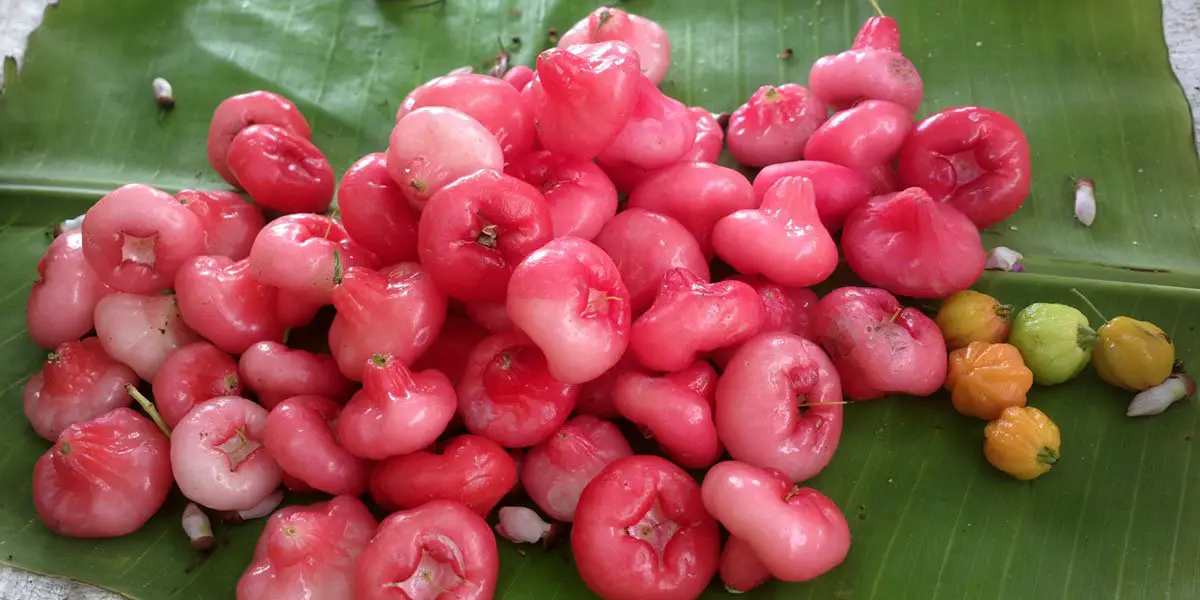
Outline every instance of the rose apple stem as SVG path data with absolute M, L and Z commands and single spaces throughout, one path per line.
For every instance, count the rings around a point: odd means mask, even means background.
M 333 253 L 333 271 L 334 271 L 332 280 L 334 285 L 336 286 L 341 284 L 344 278 L 344 273 L 340 253 L 336 249 Z
M 801 406 L 807 407 L 818 406 L 834 406 L 847 405 L 853 403 L 848 401 L 841 401 L 837 402 L 824 402 L 806 403 Z
M 883 12 L 878 3 L 877 0 L 869 0 L 870 4 L 877 14 L 879 16 L 885 16 L 884 12 Z
M 125 387 L 127 392 L 143 409 L 168 438 L 170 438 L 170 430 L 162 419 L 154 404 L 133 385 L 130 384 Z
M 1109 321 L 1086 296 L 1076 288 L 1070 288 L 1071 292 L 1082 300 L 1105 324 Z

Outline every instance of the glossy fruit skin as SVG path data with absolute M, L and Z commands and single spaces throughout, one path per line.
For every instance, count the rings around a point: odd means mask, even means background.
M 793 481 L 803 481 L 817 475 L 831 460 L 840 440 L 843 420 L 842 383 L 834 364 L 816 344 L 793 333 L 761 333 L 742 346 L 733 356 L 717 383 L 714 414 L 718 434 L 733 458 L 759 467 L 779 470 Z
M 194 406 L 216 397 L 241 395 L 243 391 L 237 363 L 231 356 L 208 342 L 200 341 L 182 347 L 169 354 L 158 370 L 153 381 L 153 401 L 167 427 L 173 428 Z
M 579 386 L 559 381 L 552 377 L 545 354 L 524 334 L 511 332 L 496 334 L 480 342 L 467 358 L 467 368 L 457 390 L 459 411 L 469 432 L 489 438 L 508 449 L 532 446 L 550 437 L 567 419 L 579 394 Z
M 463 311 L 471 321 L 491 333 L 513 332 L 518 330 L 508 314 L 505 300 L 489 301 L 471 302 L 464 305 Z
M 261 443 L 268 413 L 266 409 L 242 397 L 228 396 L 213 399 L 198 405 L 183 418 L 172 431 L 170 457 L 175 480 L 183 494 L 191 500 L 214 510 L 247 510 L 257 505 L 280 484 L 281 469 Z M 242 434 L 252 449 L 236 466 L 221 446 L 232 439 Z
M 577 384 L 595 379 L 617 363 L 628 347 L 632 319 L 629 293 L 614 262 L 601 248 L 581 238 L 564 237 L 553 240 L 527 256 L 514 270 L 508 286 L 507 311 L 515 326 L 528 335 L 545 354 L 550 374 L 562 383 Z
M 795 334 L 806 339 L 813 339 L 812 328 L 812 320 L 819 297 L 811 289 L 782 286 L 759 276 L 750 276 L 738 274 L 729 278 L 746 283 L 755 289 L 758 294 L 764 309 L 762 325 L 756 333 L 782 332 Z M 718 367 L 724 368 L 734 353 L 741 345 L 720 348 L 712 352 L 709 357 Z
M 341 405 L 320 396 L 307 395 L 289 398 L 271 409 L 267 417 L 262 438 L 263 445 L 282 470 L 317 490 L 334 495 L 359 496 L 367 491 L 371 464 L 348 452 L 335 436 Z
M 579 498 L 586 486 L 609 464 L 618 459 L 633 455 L 632 449 L 618 428 L 612 423 L 590 415 L 580 415 L 569 420 L 552 436 L 528 450 L 520 467 L 521 484 L 528 495 L 549 517 L 562 522 L 573 522 Z
M 460 503 L 481 517 L 489 514 L 495 506 L 516 484 L 518 475 L 516 464 L 512 457 L 494 442 L 476 435 L 461 435 L 446 440 L 439 453 L 423 450 L 390 458 L 378 464 L 372 474 L 370 483 L 371 495 L 378 504 L 390 510 L 415 508 L 432 501 L 451 500 Z
M 272 92 L 260 90 L 227 98 L 218 105 L 213 115 L 207 141 L 207 155 L 210 165 L 225 181 L 236 187 L 240 187 L 238 180 L 227 165 L 227 155 L 231 144 L 236 135 L 245 128 L 257 124 L 266 124 L 278 126 L 306 140 L 311 139 L 311 128 L 303 116 L 290 100 Z
M 734 594 L 747 592 L 761 585 L 771 579 L 771 573 L 759 558 L 749 543 L 735 536 L 730 536 L 722 550 L 719 572 L 719 576 L 727 591 Z M 781 474 L 781 486 L 785 489 L 789 483 Z
M 964 215 L 951 207 L 933 200 L 920 188 L 909 188 L 899 193 L 878 197 L 851 213 L 847 218 L 842 236 L 843 255 L 854 272 L 868 283 L 899 295 L 920 298 L 942 298 L 971 287 L 982 274 L 987 258 L 978 231 Z
M 483 170 L 461 179 L 443 189 L 432 197 L 422 214 L 418 234 L 420 259 L 444 294 L 465 302 L 503 300 L 511 272 L 523 258 L 552 239 L 552 224 L 549 207 L 539 192 L 532 186 L 516 178 L 490 170 Z
M 742 105 L 731 114 L 726 131 L 726 138 L 729 149 L 735 159 L 743 165 L 754 167 L 804 159 L 805 147 L 810 137 L 826 119 L 826 106 L 817 96 L 803 86 L 791 83 L 781 85 L 761 87 Z
M 617 379 L 622 373 L 641 368 L 637 360 L 631 352 L 627 351 L 614 367 L 599 377 L 580 386 L 580 392 L 575 409 L 580 415 L 589 415 L 605 419 L 614 419 L 620 416 L 619 412 L 616 407 L 612 392 Z
M 356 560 L 375 533 L 378 523 L 360 499 L 350 496 L 337 496 L 331 500 L 306 506 L 291 506 L 283 508 L 271 515 L 256 546 L 253 558 L 238 582 L 236 600 L 273 600 L 287 598 L 310 600 L 338 600 L 352 597 Z
M 609 600 L 684 600 L 698 597 L 716 572 L 720 549 L 716 522 L 704 509 L 699 487 L 686 472 L 663 458 L 652 456 L 632 456 L 612 462 L 586 487 L 580 499 L 571 533 L 571 543 L 580 576 L 593 592 Z
M 216 190 L 212 191 L 182 190 L 176 196 L 177 200 L 196 215 L 202 224 L 204 235 L 204 249 L 203 254 L 213 256 L 226 256 L 235 261 L 246 258 L 255 237 L 265 224 L 265 218 L 261 209 L 257 206 L 245 200 L 235 192 Z
M 30 378 L 24 387 L 24 413 L 37 435 L 54 442 L 64 430 L 74 423 L 85 422 L 101 416 L 116 408 L 128 406 L 133 402 L 125 387 L 138 384 L 138 377 L 133 370 L 108 356 L 97 338 L 89 337 L 82 340 L 62 343 L 49 356 L 42 370 Z
M 429 105 L 409 113 L 397 122 L 390 135 L 386 161 L 387 169 L 413 208 L 420 212 L 431 197 L 449 184 L 481 169 L 501 170 L 504 164 L 504 155 L 494 136 L 482 124 L 456 109 Z
M 328 210 L 333 198 L 336 181 L 332 168 L 322 152 L 307 139 L 281 127 L 263 124 L 246 127 L 235 136 L 227 152 L 227 166 L 238 182 L 259 206 L 286 213 L 319 213 Z
M 180 313 L 185 324 L 225 352 L 239 355 L 254 344 L 263 341 L 283 341 L 285 326 L 277 317 L 279 289 L 259 282 L 254 276 L 249 261 L 244 259 L 236 262 L 225 256 L 199 256 L 192 259 L 182 267 L 176 277 L 175 286 Z
M 954 408 L 962 414 L 990 421 L 999 418 L 1005 408 L 1025 406 L 1026 395 L 1033 384 L 1033 373 L 1026 367 L 1019 351 L 1012 345 L 1001 343 L 973 342 L 967 346 L 950 352 L 945 388 L 950 391 Z
M 762 327 L 763 309 L 756 291 L 745 283 L 730 280 L 709 284 L 687 270 L 676 268 L 664 274 L 657 297 L 651 308 L 634 322 L 630 337 L 630 350 L 636 359 L 648 369 L 660 371 L 678 371 L 693 363 L 700 353 L 744 342 Z
M 929 396 L 943 384 L 947 366 L 947 354 L 944 341 L 935 323 L 918 310 L 904 307 L 888 292 L 876 288 L 844 287 L 835 290 L 820 300 L 814 315 L 814 338 L 828 353 L 837 370 L 846 396 L 853 400 L 866 400 L 878 398 L 889 393 L 902 393 L 918 396 Z
M 512 67 L 503 75 L 502 80 L 512 85 L 516 90 L 521 91 L 532 81 L 535 73 L 532 69 L 524 65 L 517 65 Z
M 1080 373 L 1090 360 L 1097 337 L 1086 316 L 1078 310 L 1067 305 L 1046 303 L 1034 303 L 1021 310 L 1014 319 L 1008 342 L 1019 350 L 1028 368 L 1033 371 L 1035 384 L 1044 385 L 1055 385 L 1070 380 Z
M 286 399 L 293 396 L 309 394 L 321 396 L 339 402 L 347 401 L 355 391 L 355 385 L 342 375 L 334 358 L 327 354 L 317 354 L 299 349 L 292 349 L 275 342 L 261 342 L 251 347 L 239 358 L 238 371 L 245 386 L 255 393 L 261 405 L 269 409 Z
M 944 336 L 949 350 L 955 350 L 965 347 L 973 342 L 1001 343 L 1007 339 L 1011 328 L 1011 321 L 1010 317 L 1012 306 L 1000 304 L 995 298 L 973 290 L 963 290 L 948 297 L 941 303 L 935 319 Z
M 596 164 L 588 160 L 559 156 L 547 151 L 538 151 L 509 161 L 505 168 L 505 173 L 522 180 L 540 190 L 549 207 L 554 237 L 574 236 L 587 240 L 593 239 L 617 212 L 617 191 L 608 177 Z
M 1044 413 L 1033 407 L 1009 407 L 1002 412 L 1000 417 L 986 426 L 984 451 L 988 462 L 998 469 L 1020 480 L 1031 480 L 1049 472 L 1058 459 L 1061 446 L 1060 430 Z
M 355 394 L 342 412 L 337 424 L 338 439 L 347 450 L 358 457 L 377 460 L 416 452 L 430 445 L 442 434 L 453 417 L 457 406 L 452 383 L 442 373 L 435 371 L 414 372 L 405 367 L 402 361 L 391 355 L 377 355 L 366 361 L 363 373 L 363 388 Z
M 782 580 L 796 582 L 807 581 L 827 572 L 842 563 L 850 548 L 850 533 L 847 522 L 838 507 L 828 498 L 814 489 L 791 486 L 769 472 L 735 461 L 726 461 L 715 466 L 706 474 L 702 487 L 704 505 L 735 537 L 751 547 L 772 575 Z
M 251 249 L 249 260 L 253 276 L 261 282 L 281 289 L 284 296 L 299 296 L 303 301 L 319 306 L 331 303 L 332 291 L 342 273 L 354 266 L 378 268 L 379 258 L 353 240 L 339 222 L 329 217 L 315 214 L 291 214 L 273 220 L 260 231 Z
M 649 309 L 653 303 L 664 273 L 673 268 L 685 268 L 706 282 L 710 280 L 709 266 L 696 238 L 677 220 L 669 216 L 639 208 L 629 208 L 621 212 L 606 223 L 594 241 L 613 260 L 630 295 L 632 315 L 639 315 Z
M 687 112 L 694 124 L 696 133 L 691 146 L 675 164 L 699 162 L 704 163 L 717 163 L 724 148 L 724 132 L 714 116 L 705 109 L 698 107 L 690 107 Z M 608 161 L 598 158 L 597 162 L 619 191 L 628 194 L 639 185 L 653 176 L 663 169 L 647 169 L 622 161 Z
M 620 41 L 590 44 L 578 44 L 563 48 L 552 48 L 539 54 L 536 67 L 537 75 L 522 93 L 533 108 L 538 137 L 543 148 L 559 155 L 588 160 L 595 157 L 611 143 L 628 121 L 638 100 L 638 88 L 641 78 L 639 57 L 634 48 Z
M 411 366 L 412 371 L 421 371 L 432 369 L 439 371 L 447 377 L 453 386 L 459 385 L 466 368 L 464 358 L 481 341 L 490 335 L 488 330 L 460 314 L 449 313 L 433 344 Z
M 641 72 L 656 86 L 664 79 L 670 64 L 670 43 L 667 34 L 659 24 L 652 20 L 611 7 L 600 7 L 574 25 L 560 37 L 557 46 L 563 48 L 578 44 L 611 41 L 622 41 L 633 47 L 640 59 Z
M 181 347 L 202 340 L 199 335 L 186 326 L 181 317 L 175 295 L 159 295 L 147 296 L 119 293 L 114 293 L 105 297 L 97 304 L 95 313 L 96 333 L 105 352 L 110 356 L 134 369 L 142 380 L 152 381 L 161 365 L 170 353 Z
M 711 233 L 717 221 L 736 210 L 757 208 L 758 204 L 753 188 L 745 176 L 735 170 L 709 163 L 681 163 L 661 170 L 633 190 L 629 195 L 628 208 L 641 208 L 673 217 L 686 227 L 695 237 L 706 257 L 712 257 Z
M 807 160 L 824 161 L 845 166 L 859 172 L 877 194 L 895 191 L 891 184 L 890 165 L 913 127 L 912 113 L 904 107 L 894 103 L 880 100 L 868 100 L 835 114 L 811 135 L 803 155 Z
M 128 408 L 117 408 L 93 420 L 77 423 L 64 430 L 53 447 L 40 458 L 34 467 L 32 491 L 34 507 L 46 527 L 60 536 L 80 538 L 119 537 L 136 531 L 157 512 L 164 502 L 173 483 L 168 440 L 149 419 Z
M 688 111 L 694 121 L 696 134 L 691 147 L 681 160 L 681 162 L 700 162 L 717 163 L 724 146 L 725 133 L 723 129 L 713 114 L 701 107 L 689 107 Z
M 93 316 L 96 303 L 111 290 L 87 262 L 83 250 L 83 235 L 80 230 L 64 232 L 54 239 L 38 264 L 38 278 L 33 284 L 27 304 L 26 323 L 30 338 L 40 347 L 53 348 L 62 343 L 78 340 L 94 327 Z
M 865 204 L 871 196 L 871 189 L 866 180 L 854 170 L 839 164 L 812 160 L 803 160 L 770 165 L 761 170 L 755 177 L 753 187 L 756 197 L 761 201 L 772 186 L 783 177 L 803 177 L 810 180 L 813 185 L 817 212 L 822 223 L 829 232 L 833 233 L 841 229 L 847 215 L 855 209 Z
M 1142 391 L 1162 383 L 1171 374 L 1175 360 L 1175 347 L 1169 336 L 1154 324 L 1124 316 L 1120 316 L 1108 321 L 1097 330 L 1098 338 L 1092 353 L 1092 361 L 1100 377 L 1112 385 L 1131 391 Z
M 686 369 L 659 377 L 637 372 L 629 372 L 619 376 L 614 386 L 613 395 L 618 410 L 622 416 L 650 433 L 675 464 L 687 469 L 705 469 L 716 462 L 723 450 L 712 414 L 717 375 L 712 366 L 702 360 L 694 363 Z
M 88 210 L 82 229 L 84 255 L 88 263 L 107 285 L 120 292 L 143 294 L 156 293 L 170 288 L 176 272 L 187 260 L 203 251 L 204 231 L 199 218 L 167 193 L 147 185 L 129 184 L 110 192 Z
M 901 185 L 922 187 L 935 199 L 949 204 L 963 213 L 979 228 L 989 227 L 1012 215 L 1026 200 L 1031 186 L 1030 151 L 1025 135 L 1016 123 L 1001 113 L 975 106 L 966 106 L 943 110 L 927 117 L 917 124 L 899 153 L 898 172 Z
M 837 246 L 819 219 L 816 207 L 814 187 L 811 181 L 801 177 L 785 177 L 776 182 L 766 193 L 759 208 L 739 210 L 719 220 L 713 228 L 712 243 L 717 255 L 740 272 L 749 275 L 760 274 L 777 283 L 793 287 L 805 287 L 817 284 L 828 278 L 836 268 L 838 260 Z
M 418 215 L 409 205 L 400 187 L 387 171 L 385 153 L 371 153 L 356 161 L 340 180 L 337 193 L 338 207 L 342 222 L 349 236 L 379 258 L 382 264 L 390 265 L 401 262 L 417 261 L 417 231 Z
M 363 365 L 375 354 L 391 355 L 404 364 L 410 364 L 432 345 L 446 318 L 446 298 L 437 289 L 430 274 L 419 263 L 402 263 L 380 271 L 355 267 L 348 270 L 333 292 L 333 302 L 338 311 L 329 330 L 329 345 L 342 373 L 351 380 L 362 380 Z
M 654 82 L 644 77 L 638 83 L 638 100 L 629 119 L 613 141 L 597 156 L 597 160 L 610 163 L 617 162 L 644 169 L 656 169 L 665 167 L 682 159 L 692 146 L 696 136 L 695 121 L 684 104 L 662 93 Z
M 438 77 L 414 89 L 405 99 L 397 115 L 397 121 L 416 109 L 431 106 L 441 106 L 456 109 L 475 120 L 494 136 L 507 162 L 530 152 L 536 138 L 532 110 L 520 100 L 520 89 L 500 79 L 482 74 L 463 74 Z
M 401 598 L 439 598 L 459 600 L 486 600 L 493 597 L 499 570 L 496 541 L 487 522 L 457 502 L 438 500 L 413 509 L 396 513 L 386 518 L 358 560 L 353 597 L 357 600 L 385 600 Z
M 911 113 L 917 113 L 923 97 L 923 82 L 915 67 L 900 51 L 900 36 L 895 20 L 885 16 L 877 16 L 867 20 L 860 30 L 851 49 L 838 54 L 823 57 L 813 64 L 809 76 L 809 83 L 814 93 L 835 110 L 845 110 L 864 100 L 876 99 L 890 101 L 905 107 Z

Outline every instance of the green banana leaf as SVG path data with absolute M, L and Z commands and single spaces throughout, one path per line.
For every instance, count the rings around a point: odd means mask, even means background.
M 193 552 L 177 524 L 183 500 L 176 498 L 139 533 L 113 541 L 57 539 L 38 522 L 29 496 L 33 462 L 47 448 L 20 416 L 21 389 L 45 357 L 25 336 L 23 305 L 53 222 L 77 215 L 112 187 L 136 180 L 169 189 L 222 186 L 205 162 L 204 141 L 211 111 L 223 97 L 261 87 L 294 99 L 313 125 L 313 139 L 340 171 L 365 152 L 384 149 L 398 103 L 411 87 L 458 66 L 487 67 L 502 47 L 523 65 L 597 3 L 578 0 L 172 0 L 62 0 L 33 36 L 20 74 L 9 64 L 0 109 L 0 397 L 9 409 L 0 419 L 0 563 L 93 583 L 139 599 L 230 598 L 262 523 L 221 529 L 219 550 L 207 558 Z M 910 598 L 1192 598 L 1200 593 L 1200 463 L 1195 400 L 1139 421 L 1123 416 L 1130 394 L 1105 386 L 1090 369 L 1070 384 L 1033 390 L 1030 401 L 1056 419 L 1063 432 L 1063 458 L 1049 475 L 1025 484 L 990 468 L 982 456 L 982 422 L 957 415 L 943 394 L 924 399 L 898 398 L 847 406 L 844 438 L 831 465 L 810 484 L 834 498 L 850 520 L 854 544 L 844 565 L 807 584 L 766 584 L 753 598 L 875 599 Z M 1033 152 L 1033 196 L 1014 217 L 984 234 L 987 246 L 1006 245 L 1025 253 L 1028 273 L 987 275 L 977 287 L 1010 303 L 1077 302 L 1068 289 L 1080 288 L 1109 316 L 1125 314 L 1155 322 L 1172 335 L 1185 362 L 1196 356 L 1200 277 L 1197 198 L 1200 176 L 1187 104 L 1169 68 L 1158 2 L 1130 0 L 1010 0 L 1006 2 L 888 0 L 884 8 L 901 23 L 904 50 L 919 67 L 927 88 L 922 113 L 973 102 L 1005 112 L 1024 126 Z M 687 103 L 718 111 L 732 110 L 761 84 L 804 81 L 814 58 L 845 49 L 871 10 L 865 0 L 626 0 L 621 6 L 660 21 L 672 37 L 673 61 L 663 89 Z M 565 549 L 548 552 L 502 544 L 500 599 L 590 598 Z M 1072 177 L 1095 179 L 1099 214 L 1093 228 L 1072 219 Z M 168 114 L 156 109 L 149 81 L 160 74 L 172 81 L 178 105 Z M 716 583 L 704 597 L 726 597 Z

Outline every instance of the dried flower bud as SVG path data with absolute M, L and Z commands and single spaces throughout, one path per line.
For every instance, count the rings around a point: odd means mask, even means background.
M 1092 179 L 1081 179 L 1076 182 L 1075 195 L 1075 202 L 1074 209 L 1076 218 L 1083 224 L 1090 227 L 1094 222 L 1096 214 L 1096 204 L 1094 194 L 1095 185 Z
M 1021 253 L 1006 247 L 1001 246 L 992 249 L 987 258 L 984 269 L 993 270 L 1019 272 L 1025 270 L 1019 261 L 1024 258 Z
M 210 552 L 215 545 L 210 521 L 206 514 L 194 503 L 189 503 L 184 510 L 181 521 L 183 529 L 188 536 L 194 549 L 203 552 Z
M 536 543 L 542 540 L 551 530 L 551 524 L 545 521 L 533 509 L 518 506 L 502 507 L 499 511 L 499 522 L 495 528 L 500 535 L 516 543 Z
M 54 230 L 55 237 L 63 233 L 82 228 L 86 214 L 73 218 L 65 220 L 59 223 Z
M 1160 414 L 1168 409 L 1173 403 L 1191 396 L 1196 392 L 1196 382 L 1185 374 L 1178 374 L 1167 378 L 1163 383 L 1138 393 L 1130 404 L 1127 410 L 1127 416 L 1133 417 L 1155 415 Z
M 156 77 L 152 82 L 152 88 L 155 96 L 155 100 L 159 107 L 165 109 L 171 109 L 175 106 L 175 101 L 171 84 L 165 79 L 161 77 Z

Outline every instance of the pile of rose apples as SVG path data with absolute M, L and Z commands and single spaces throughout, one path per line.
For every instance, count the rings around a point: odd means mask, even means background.
M 652 20 L 602 7 L 577 24 L 531 68 L 515 67 L 499 77 L 459 72 L 421 84 L 405 98 L 385 152 L 367 154 L 337 180 L 298 108 L 280 95 L 259 91 L 229 98 L 216 107 L 206 147 L 213 169 L 243 192 L 186 190 L 173 195 L 143 184 L 125 185 L 104 197 L 49 246 L 29 301 L 28 332 L 52 354 L 25 388 L 25 413 L 37 433 L 54 444 L 35 466 L 32 496 L 46 526 L 65 537 L 110 537 L 133 533 L 160 509 L 173 486 L 209 513 L 266 514 L 279 504 L 279 487 L 328 493 L 332 501 L 274 511 L 238 587 L 238 599 L 489 598 L 497 585 L 497 544 L 486 517 L 518 488 L 533 502 L 500 508 L 496 530 L 510 539 L 533 543 L 568 522 L 575 564 L 590 589 L 608 599 L 684 599 L 699 596 L 717 572 L 729 590 L 747 591 L 769 578 L 805 582 L 839 565 L 850 548 L 850 532 L 839 508 L 817 490 L 796 485 L 821 472 L 835 452 L 843 424 L 843 397 L 861 401 L 891 394 L 929 395 L 946 379 L 947 350 L 937 324 L 894 297 L 941 298 L 973 285 L 986 264 L 979 232 L 1017 211 L 1029 191 L 1029 151 L 1023 134 L 1010 118 L 977 106 L 950 108 L 915 122 L 923 81 L 901 50 L 897 23 L 884 15 L 868 19 L 849 50 L 816 61 L 807 83 L 763 86 L 724 121 L 659 91 L 671 57 L 666 32 Z M 286 346 L 289 330 L 305 326 L 328 304 L 337 312 L 327 330 L 329 354 Z M 868 287 L 841 287 L 820 299 L 809 289 L 832 275 L 841 256 Z M 660 453 L 635 456 L 618 421 L 657 444 Z M 725 146 L 745 172 L 716 164 Z M 138 396 L 152 419 L 130 408 Z

